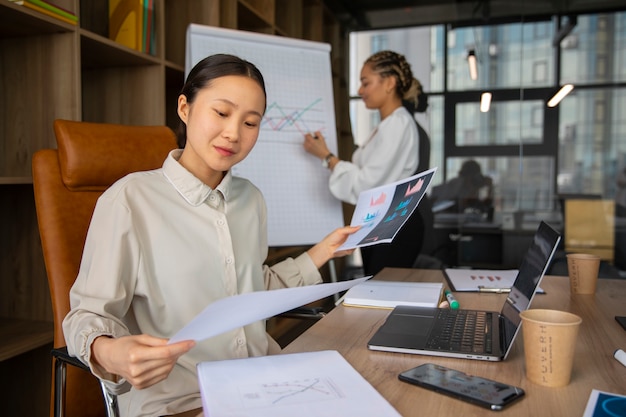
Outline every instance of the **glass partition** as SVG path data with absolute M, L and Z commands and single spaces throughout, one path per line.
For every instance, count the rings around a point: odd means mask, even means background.
M 440 167 L 433 184 L 440 187 L 457 177 L 464 161 L 475 160 L 492 182 L 490 200 L 493 210 L 487 222 L 503 230 L 533 230 L 539 221 L 547 219 L 562 231 L 565 200 L 576 198 L 597 198 L 613 202 L 616 214 L 615 257 L 606 261 L 625 270 L 626 258 L 626 111 L 626 16 L 626 12 L 546 17 L 543 21 L 497 22 L 465 27 L 436 26 L 369 32 L 350 33 L 351 66 L 350 81 L 352 131 L 357 145 L 363 142 L 379 121 L 377 113 L 365 109 L 357 94 L 360 66 L 369 55 L 382 49 L 390 49 L 406 54 L 430 98 L 427 113 L 415 115 L 431 137 L 430 165 Z M 554 107 L 547 106 L 548 100 L 565 84 L 573 84 L 574 90 Z M 477 58 L 477 76 L 475 80 L 470 77 L 468 57 L 471 53 Z M 554 44 L 555 37 L 568 20 L 574 22 L 573 29 Z M 480 98 L 485 91 L 491 93 L 491 102 L 487 111 L 480 111 Z M 434 218 L 444 219 L 437 211 Z

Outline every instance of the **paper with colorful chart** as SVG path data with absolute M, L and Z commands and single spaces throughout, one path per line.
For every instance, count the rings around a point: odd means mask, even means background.
M 433 178 L 437 168 L 431 169 L 402 180 L 367 190 L 360 193 L 351 222 L 352 226 L 361 226 L 360 230 L 353 234 L 338 250 L 342 250 L 391 242 L 402 226 L 413 213 L 426 192 Z

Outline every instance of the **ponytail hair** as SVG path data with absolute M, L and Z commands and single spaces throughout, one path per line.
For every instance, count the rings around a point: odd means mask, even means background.
M 396 93 L 400 98 L 407 109 L 411 113 L 420 112 L 424 112 L 428 106 L 427 97 L 423 91 L 421 84 L 412 74 L 411 66 L 403 55 L 387 50 L 383 50 L 372 55 L 363 63 L 370 65 L 373 71 L 379 74 L 383 78 L 392 76 L 396 78 Z
M 205 58 L 196 64 L 189 73 L 180 94 L 185 96 L 189 104 L 193 103 L 199 91 L 210 85 L 213 80 L 225 76 L 233 75 L 249 77 L 258 83 L 266 97 L 266 90 L 263 76 L 257 67 L 253 64 L 236 56 L 227 54 L 216 54 Z M 185 148 L 187 137 L 186 125 L 181 119 L 176 134 L 179 148 Z

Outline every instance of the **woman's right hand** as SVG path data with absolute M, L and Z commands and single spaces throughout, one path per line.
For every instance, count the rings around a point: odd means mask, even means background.
M 195 342 L 191 340 L 167 345 L 168 339 L 154 337 L 149 335 L 142 334 L 117 338 L 103 336 L 96 338 L 92 344 L 92 361 L 100 366 L 110 373 L 126 379 L 134 387 L 138 389 L 147 388 L 167 378 L 176 363 L 177 359 L 195 346 Z
M 304 149 L 309 153 L 323 160 L 330 152 L 323 136 L 320 131 L 317 131 L 312 134 L 308 132 L 305 136 L 304 145 Z

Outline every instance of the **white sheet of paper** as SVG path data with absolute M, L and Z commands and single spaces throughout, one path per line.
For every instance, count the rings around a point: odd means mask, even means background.
M 498 289 L 507 289 L 511 288 L 518 274 L 519 270 L 515 269 L 501 270 L 466 269 L 446 268 L 445 272 L 455 291 L 479 291 L 480 287 L 484 287 Z
M 207 362 L 198 363 L 198 374 L 204 412 L 208 416 L 233 417 L 251 416 L 260 417 L 315 417 L 319 416 L 332 417 L 356 416 L 363 417 L 400 417 L 400 414 L 336 351 L 320 351 Z
M 284 312 L 348 289 L 370 278 L 369 276 L 347 281 L 265 291 L 252 292 L 224 298 L 210 304 L 199 314 L 168 340 L 170 344 L 185 340 L 191 340 L 200 341 L 259 320 L 263 320 Z M 219 321 L 214 319 L 220 317 Z

